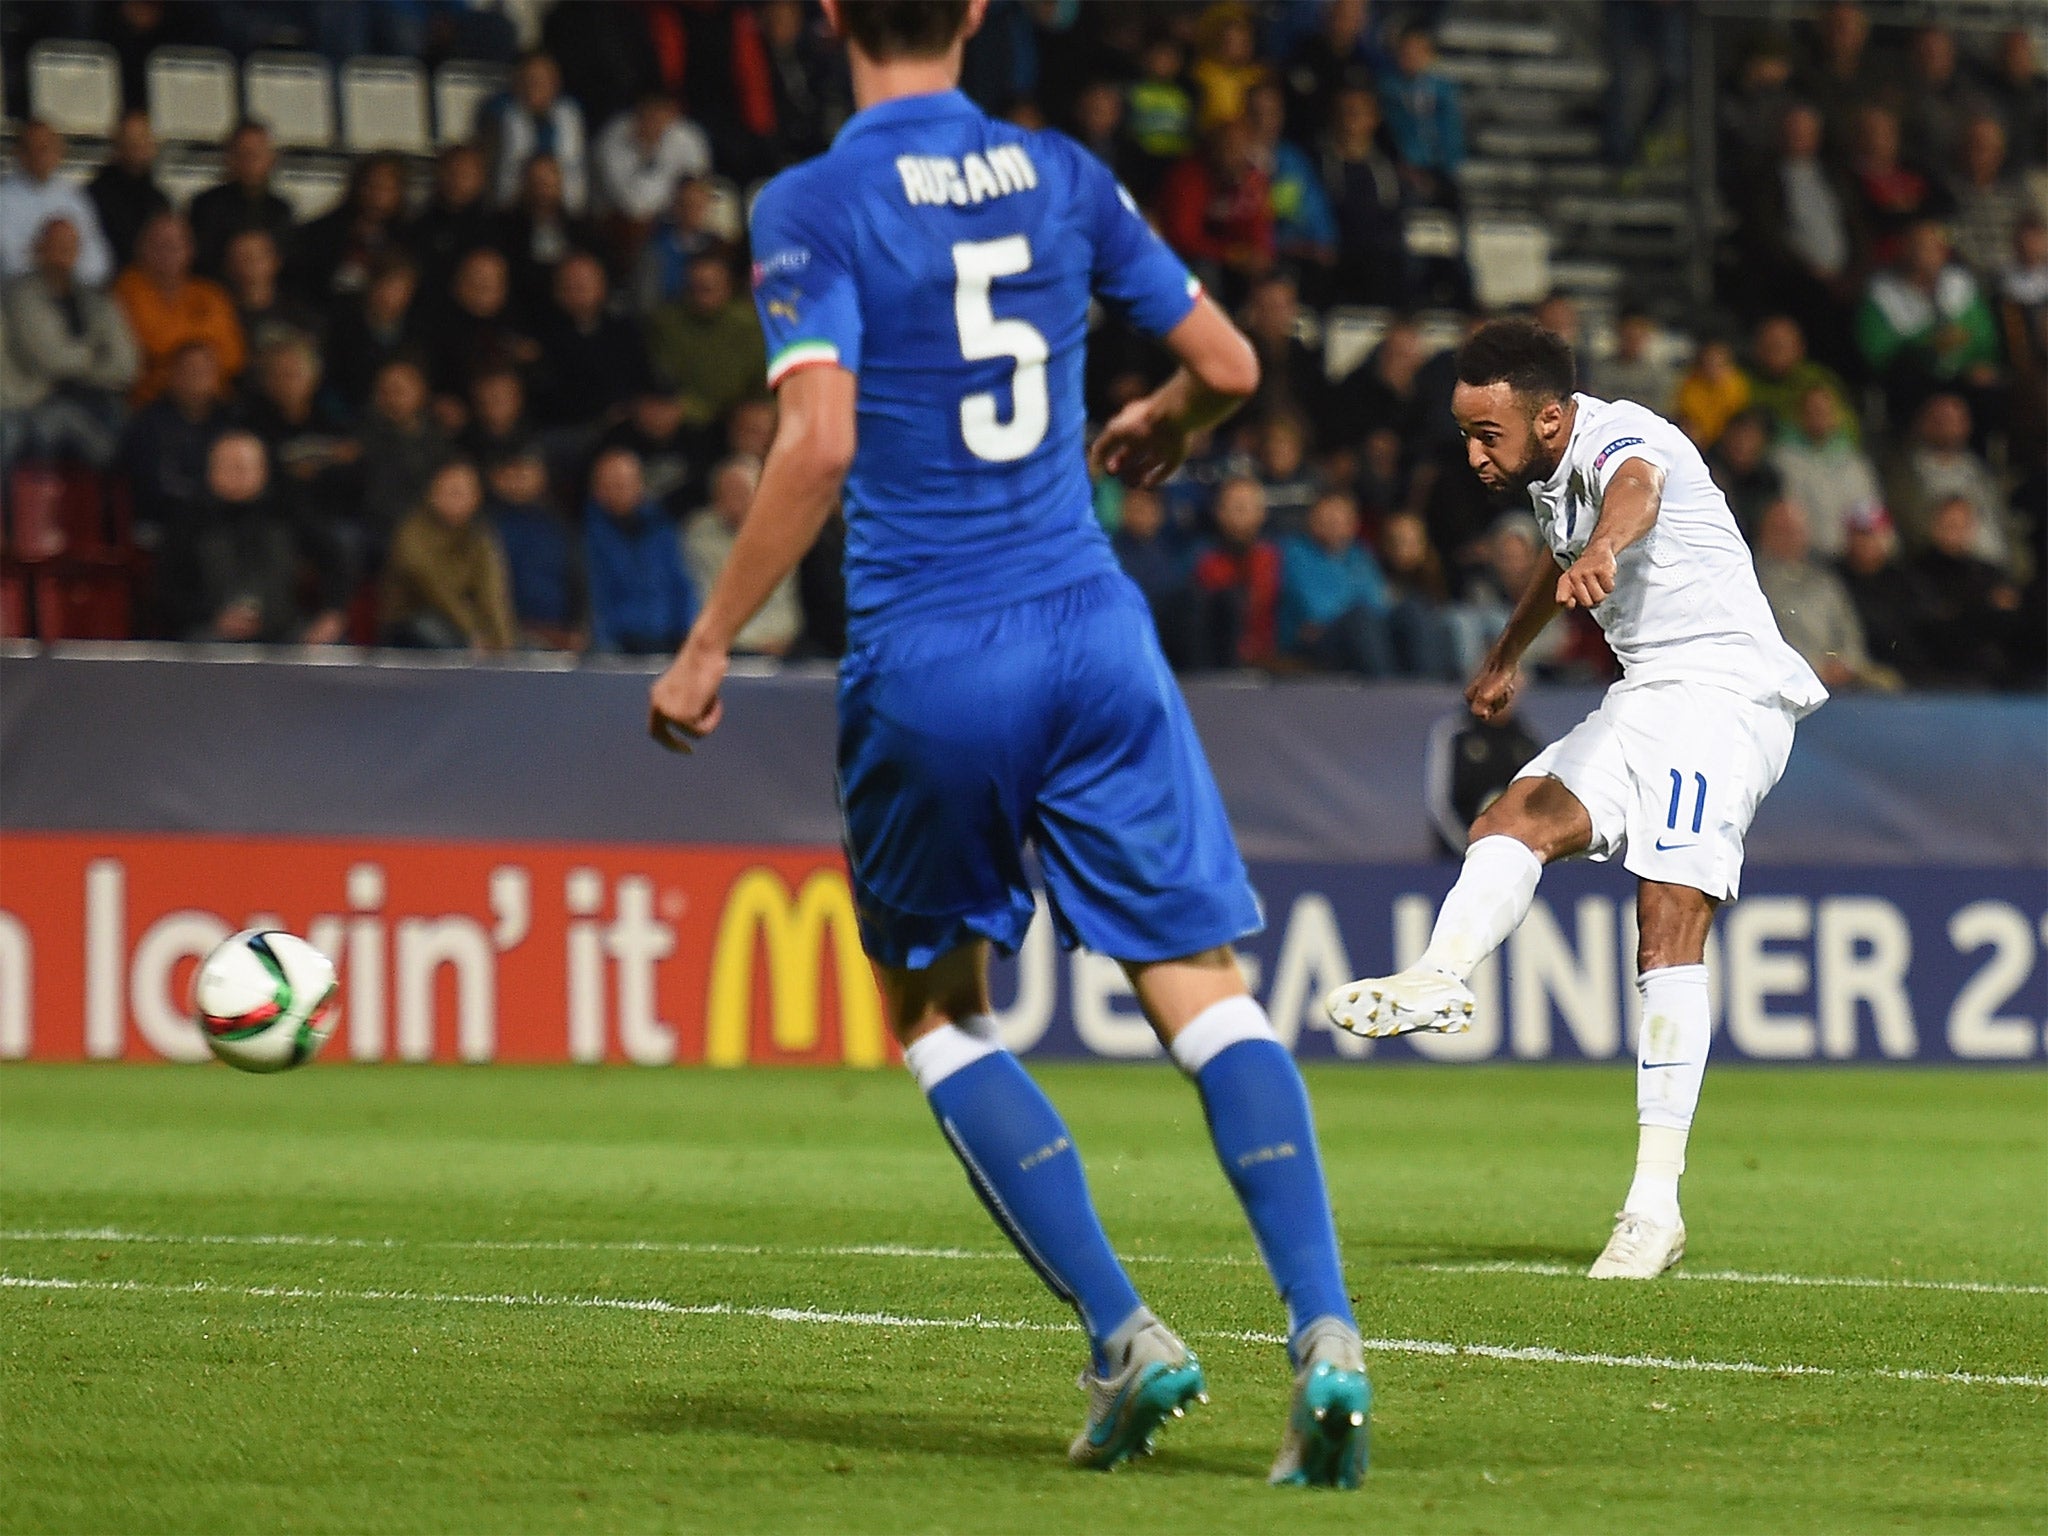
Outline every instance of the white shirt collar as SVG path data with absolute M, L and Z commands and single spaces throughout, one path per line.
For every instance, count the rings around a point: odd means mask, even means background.
M 1546 495 L 1557 495 L 1562 493 L 1569 481 L 1572 471 L 1573 450 L 1581 434 L 1586 428 L 1593 409 L 1604 403 L 1586 394 L 1575 392 L 1572 397 L 1575 412 L 1572 429 L 1555 470 L 1536 488 Z

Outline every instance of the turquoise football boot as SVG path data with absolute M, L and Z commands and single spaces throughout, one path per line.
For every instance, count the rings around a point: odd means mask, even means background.
M 1268 1481 L 1273 1484 L 1357 1489 L 1367 1470 L 1372 1395 L 1359 1338 L 1354 1329 L 1333 1319 L 1323 1319 L 1307 1328 L 1297 1346 L 1299 1358 L 1295 1389 L 1283 1442 Z
M 1191 1402 L 1207 1403 L 1205 1378 L 1199 1361 L 1165 1325 L 1154 1321 L 1138 1331 L 1126 1346 L 1120 1366 L 1106 1377 L 1084 1372 L 1078 1384 L 1089 1394 L 1088 1420 L 1069 1448 L 1069 1461 L 1080 1467 L 1107 1471 L 1133 1456 L 1150 1453 L 1155 1430 L 1167 1420 L 1181 1418 Z

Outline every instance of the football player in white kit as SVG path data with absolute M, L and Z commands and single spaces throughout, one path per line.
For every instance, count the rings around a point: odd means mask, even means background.
M 1543 865 L 1577 855 L 1620 860 L 1638 879 L 1640 1030 L 1637 1169 L 1609 1241 L 1590 1271 L 1592 1278 L 1654 1278 L 1680 1259 L 1686 1242 L 1677 1189 L 1709 1047 L 1711 1024 L 1704 947 L 1716 906 L 1737 894 L 1745 836 L 1760 802 L 1785 769 L 1796 722 L 1828 697 L 1817 676 L 1781 637 L 1734 518 L 1696 448 L 1677 427 L 1641 406 L 1578 394 L 1570 344 L 1529 320 L 1490 322 L 1460 348 L 1453 404 L 1473 469 L 1490 489 L 1525 489 L 1561 572 L 1539 569 L 1466 693 L 1474 713 L 1490 721 L 1509 710 L 1524 649 L 1562 609 L 1585 607 L 1600 625 L 1624 672 L 1593 714 L 1534 759 L 1476 822 L 1460 876 L 1442 905 L 1425 953 L 1404 972 L 1338 987 L 1324 1002 L 1335 1023 L 1362 1037 L 1465 1030 L 1475 1005 L 1467 978 L 1528 914 Z

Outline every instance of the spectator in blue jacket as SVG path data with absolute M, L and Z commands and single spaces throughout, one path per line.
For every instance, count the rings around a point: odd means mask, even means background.
M 522 646 L 543 649 L 578 649 L 586 629 L 587 596 L 582 553 L 572 527 L 550 496 L 546 468 L 536 449 L 522 448 L 487 466 L 487 517 L 506 557 L 511 600 Z
M 1394 66 L 1380 77 L 1380 98 L 1405 182 L 1418 201 L 1454 208 L 1458 202 L 1454 177 L 1467 157 L 1463 122 L 1456 84 L 1433 70 L 1435 56 L 1432 36 L 1425 27 L 1413 25 L 1403 30 L 1394 50 Z
M 1319 497 L 1310 510 L 1306 534 L 1288 538 L 1283 545 L 1279 625 L 1282 650 L 1317 667 L 1382 678 L 1395 672 L 1388 617 L 1389 597 L 1384 577 L 1373 555 L 1359 540 L 1359 512 L 1351 496 L 1334 491 Z
M 694 618 L 698 601 L 683 567 L 674 526 L 645 491 L 640 461 L 629 449 L 613 448 L 600 453 L 591 470 L 590 497 L 584 516 L 584 539 L 590 601 L 590 643 L 592 651 L 635 655 L 664 654 L 678 648 Z

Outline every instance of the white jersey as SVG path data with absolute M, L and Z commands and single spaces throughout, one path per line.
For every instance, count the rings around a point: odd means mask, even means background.
M 1591 612 L 1624 670 L 1622 687 L 1675 680 L 1713 684 L 1757 702 L 1780 705 L 1801 718 L 1824 702 L 1828 693 L 1807 663 L 1785 642 L 1758 583 L 1750 551 L 1696 447 L 1676 426 L 1642 406 L 1575 394 L 1576 414 L 1571 439 L 1553 475 L 1529 488 L 1536 519 L 1560 567 L 1577 560 L 1593 532 L 1607 486 L 1623 464 L 1637 458 L 1661 468 L 1666 476 L 1657 522 L 1649 533 L 1618 556 L 1615 590 Z

